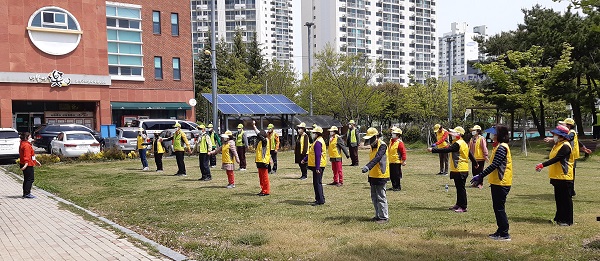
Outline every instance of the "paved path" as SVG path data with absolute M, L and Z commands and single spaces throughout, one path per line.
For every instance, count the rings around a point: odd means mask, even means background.
M 59 209 L 58 202 L 64 200 L 56 198 L 51 194 L 35 187 L 31 192 L 38 198 L 32 199 L 22 199 L 22 183 L 16 180 L 12 174 L 4 173 L 0 168 L 0 260 L 170 260 L 163 256 L 158 257 L 150 255 L 146 250 L 137 247 L 130 242 L 111 231 L 103 228 L 67 210 Z M 176 260 L 183 260 L 185 257 L 157 244 L 158 249 Z M 132 232 L 125 229 L 126 233 L 145 241 L 156 244 Z M 119 226 L 98 216 L 98 218 L 118 228 Z

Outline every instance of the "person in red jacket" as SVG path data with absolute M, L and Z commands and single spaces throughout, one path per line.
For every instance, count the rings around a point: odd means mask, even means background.
M 30 142 L 31 136 L 29 132 L 25 132 L 20 135 L 21 143 L 20 141 L 19 154 L 20 158 L 19 159 L 20 168 L 23 172 L 24 177 L 23 188 L 23 198 L 36 198 L 31 193 L 32 185 L 34 181 L 34 166 L 41 166 L 40 162 L 36 160 L 34 151 Z
M 392 137 L 389 143 L 388 151 L 390 170 L 390 178 L 392 185 L 392 191 L 401 191 L 401 187 L 402 171 L 401 167 L 406 165 L 406 149 L 402 140 L 402 130 L 396 127 L 392 127 Z

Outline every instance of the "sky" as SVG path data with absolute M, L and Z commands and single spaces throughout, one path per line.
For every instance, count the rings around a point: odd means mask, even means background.
M 450 26 L 452 22 L 466 22 L 469 26 L 469 30 L 474 26 L 483 25 L 487 26 L 488 35 L 493 35 L 503 31 L 507 31 L 515 29 L 519 23 L 523 23 L 523 14 L 520 9 L 526 8 L 530 8 L 536 4 L 559 11 L 565 11 L 568 5 L 568 1 L 557 3 L 551 0 L 436 0 L 436 21 L 437 23 L 436 28 L 437 36 L 441 36 L 445 33 L 450 31 Z M 301 21 L 300 12 L 301 1 L 311 1 L 309 0 L 291 0 L 294 7 L 293 17 L 294 25 L 294 32 L 301 32 L 307 28 L 301 25 L 306 21 Z M 294 63 L 297 71 L 301 70 L 302 66 L 302 41 L 300 33 L 294 37 L 296 47 L 294 49 Z M 317 0 L 320 1 L 334 1 L 332 0 Z

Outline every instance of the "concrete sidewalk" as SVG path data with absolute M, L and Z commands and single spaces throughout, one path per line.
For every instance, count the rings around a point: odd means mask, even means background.
M 55 197 L 51 194 L 35 187 L 31 193 L 38 198 L 32 199 L 22 199 L 22 182 L 15 180 L 14 174 L 6 173 L 0 169 L 0 260 L 167 260 L 171 259 L 180 260 L 187 259 L 182 255 L 172 251 L 100 217 L 97 218 L 117 228 L 121 228 L 126 233 L 151 244 L 158 248 L 161 253 L 165 252 L 169 258 L 162 256 L 158 257 L 152 255 L 111 231 L 103 228 L 67 210 L 59 209 L 58 202 L 63 200 Z

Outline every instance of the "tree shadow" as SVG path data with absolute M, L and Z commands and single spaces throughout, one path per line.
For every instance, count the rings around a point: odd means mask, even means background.
M 325 217 L 324 221 L 331 221 L 335 222 L 340 225 L 345 224 L 347 224 L 353 222 L 372 222 L 371 218 L 364 216 L 332 216 L 328 217 Z
M 10 195 L 12 196 L 7 196 L 4 198 L 9 198 L 18 199 L 16 198 L 20 199 L 24 197 L 21 195 L 16 196 L 18 195 Z
M 552 220 L 539 217 L 518 217 L 520 216 L 515 217 L 509 216 L 509 221 L 520 222 L 530 223 L 539 224 L 549 224 L 552 222 L 550 221 Z
M 283 200 L 285 201 L 281 201 L 281 203 L 284 203 L 292 205 L 301 206 L 309 206 L 311 202 L 300 200 Z

